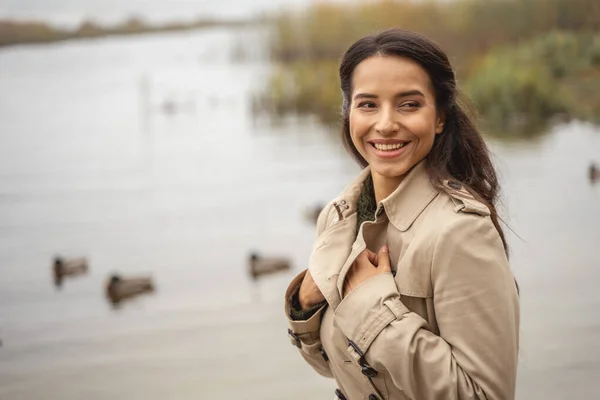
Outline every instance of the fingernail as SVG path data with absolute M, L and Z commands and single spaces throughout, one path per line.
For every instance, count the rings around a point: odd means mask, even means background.
M 388 253 L 389 251 L 387 244 L 383 246 L 382 250 L 384 253 Z

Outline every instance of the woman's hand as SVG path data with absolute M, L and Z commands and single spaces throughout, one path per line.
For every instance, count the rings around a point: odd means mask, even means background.
M 352 290 L 366 280 L 376 275 L 391 271 L 388 246 L 384 244 L 376 254 L 366 248 L 357 258 L 349 270 L 345 280 L 343 297 L 347 296 Z
M 309 270 L 307 270 L 299 290 L 299 294 L 298 294 L 300 305 L 304 311 L 321 302 L 325 300 L 324 296 L 316 284 L 312 277 Z

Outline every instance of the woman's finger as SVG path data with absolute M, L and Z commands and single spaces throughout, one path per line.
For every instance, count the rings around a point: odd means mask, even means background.
M 364 251 L 359 254 L 354 263 L 355 264 L 357 269 L 361 269 L 369 266 L 373 268 L 377 266 L 373 262 L 376 257 L 377 257 L 374 253 L 367 249 L 364 250 Z
M 380 249 L 377 256 L 378 256 L 378 268 L 379 268 L 383 271 L 387 272 L 391 272 L 390 260 L 389 255 L 389 250 L 387 245 L 383 245 Z
M 365 250 L 367 257 L 368 261 L 375 266 L 377 266 L 377 254 L 373 252 L 368 249 Z

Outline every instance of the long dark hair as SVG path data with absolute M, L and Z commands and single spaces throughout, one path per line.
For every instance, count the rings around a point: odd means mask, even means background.
M 492 220 L 502 240 L 505 250 L 508 256 L 508 246 L 502 229 L 499 224 L 496 206 L 500 190 L 497 175 L 491 160 L 489 151 L 478 129 L 458 101 L 458 91 L 455 75 L 447 56 L 437 43 L 419 34 L 401 29 L 390 29 L 380 33 L 364 37 L 353 44 L 344 55 L 339 69 L 339 73 L 343 97 L 342 114 L 342 134 L 345 147 L 363 168 L 367 166 L 367 162 L 353 145 L 350 132 L 349 110 L 351 102 L 353 73 L 358 64 L 370 57 L 377 55 L 405 57 L 417 62 L 428 74 L 435 93 L 436 111 L 445 115 L 443 132 L 435 137 L 431 151 L 426 157 L 426 165 L 432 184 L 440 189 L 444 188 L 443 180 L 448 179 L 458 180 L 467 188 L 470 193 L 490 209 Z

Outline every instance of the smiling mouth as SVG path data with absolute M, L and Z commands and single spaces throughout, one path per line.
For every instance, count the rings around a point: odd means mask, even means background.
M 392 144 L 375 143 L 371 142 L 371 146 L 380 151 L 394 151 L 402 148 L 406 146 L 409 142 L 396 143 Z

